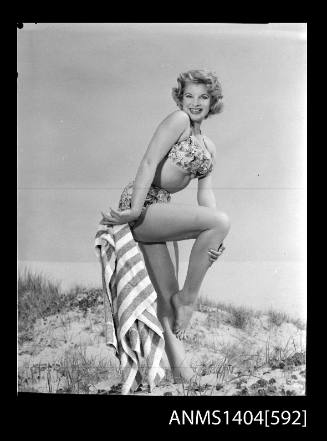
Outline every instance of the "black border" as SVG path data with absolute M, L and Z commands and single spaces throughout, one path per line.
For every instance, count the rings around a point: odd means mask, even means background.
M 313 362 L 315 353 L 313 336 L 316 311 L 312 310 L 317 298 L 310 284 L 311 290 L 307 297 L 308 304 L 307 337 L 308 341 L 307 354 L 307 395 L 302 397 L 167 397 L 84 395 L 73 395 L 17 393 L 15 379 L 13 395 L 17 411 L 16 417 L 22 429 L 22 434 L 33 433 L 42 424 L 51 428 L 51 434 L 62 434 L 64 430 L 73 435 L 84 434 L 87 430 L 96 435 L 99 429 L 110 436 L 112 424 L 116 427 L 118 437 L 130 430 L 138 436 L 156 436 L 160 434 L 209 432 L 218 434 L 225 431 L 260 432 L 310 432 L 325 421 L 319 419 L 318 404 L 316 400 L 319 392 L 324 393 L 313 381 L 317 378 Z M 75 13 L 65 18 L 54 15 L 21 13 L 16 16 L 16 28 L 19 33 L 21 23 L 135 23 L 197 23 L 266 23 L 270 22 L 287 23 L 308 23 L 308 53 L 312 36 L 311 22 L 305 14 L 299 14 L 299 9 L 292 15 L 292 19 L 270 16 L 261 17 L 255 21 L 249 16 L 236 19 L 216 12 L 210 15 L 211 6 L 204 6 L 194 17 L 187 17 L 183 5 L 169 10 L 156 15 L 148 9 L 143 13 L 139 8 L 137 13 L 129 8 L 130 20 L 125 10 L 120 16 L 108 14 L 105 20 L 96 20 L 88 10 L 84 17 Z M 212 410 L 217 409 L 228 410 L 307 409 L 307 429 L 294 426 L 278 426 L 267 428 L 252 425 L 243 427 L 201 426 L 168 426 L 172 411 L 177 409 L 194 410 Z M 315 212 L 315 206 L 312 202 L 314 192 L 312 183 L 313 171 L 313 146 L 310 116 L 311 95 L 310 74 L 308 80 L 308 184 L 308 213 Z M 308 216 L 308 283 L 313 269 L 313 262 L 309 256 L 317 255 L 310 239 L 310 220 Z M 320 149 L 324 140 L 320 140 Z M 325 186 L 317 187 L 322 190 Z M 96 15 L 101 15 L 98 10 Z

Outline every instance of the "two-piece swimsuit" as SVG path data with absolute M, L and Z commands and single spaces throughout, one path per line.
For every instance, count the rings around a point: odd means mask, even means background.
M 166 157 L 170 158 L 177 166 L 188 172 L 192 179 L 205 177 L 213 170 L 213 162 L 212 157 L 208 151 L 198 143 L 194 135 L 191 135 L 184 140 L 176 142 L 171 148 Z M 128 224 L 133 228 L 142 222 L 148 206 L 154 203 L 169 203 L 171 199 L 171 194 L 166 190 L 152 184 L 150 187 L 142 208 L 141 214 L 138 219 Z M 131 181 L 124 189 L 121 195 L 118 209 L 122 211 L 131 208 L 131 202 L 133 191 L 134 181 Z

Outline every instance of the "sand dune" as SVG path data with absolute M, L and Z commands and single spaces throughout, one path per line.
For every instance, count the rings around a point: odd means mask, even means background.
M 148 395 L 305 395 L 305 370 L 306 332 L 304 326 L 279 314 L 261 314 L 231 307 L 227 308 L 214 306 L 208 302 L 199 305 L 192 318 L 185 343 L 187 361 L 194 371 L 194 378 L 190 382 L 183 384 L 175 384 L 168 368 L 165 377 L 150 393 L 146 382 L 134 393 Z M 105 343 L 103 329 L 103 310 L 100 290 L 85 290 L 78 293 L 71 306 L 67 309 L 36 320 L 32 330 L 20 335 L 18 366 L 19 376 L 19 390 L 52 393 L 72 393 L 119 394 L 121 383 L 119 363 L 113 352 Z

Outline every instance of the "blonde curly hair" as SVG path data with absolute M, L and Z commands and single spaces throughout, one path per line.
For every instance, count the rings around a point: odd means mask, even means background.
M 200 70 L 190 70 L 186 72 L 180 74 L 177 79 L 178 86 L 172 88 L 172 96 L 177 105 L 181 110 L 182 104 L 183 95 L 186 83 L 191 82 L 197 84 L 203 84 L 206 86 L 208 94 L 210 95 L 210 109 L 208 113 L 205 118 L 206 118 L 210 115 L 217 114 L 221 112 L 223 108 L 223 104 L 222 99 L 223 98 L 221 85 L 215 73 L 211 71 L 204 69 Z

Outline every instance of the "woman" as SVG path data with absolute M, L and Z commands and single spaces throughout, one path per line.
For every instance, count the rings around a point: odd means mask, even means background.
M 154 134 L 138 168 L 135 180 L 126 186 L 120 199 L 118 211 L 110 207 L 110 214 L 104 214 L 101 223 L 105 225 L 129 224 L 134 237 L 142 251 L 150 278 L 158 295 L 158 308 L 157 313 L 165 332 L 166 351 L 174 373 L 188 379 L 193 374 L 188 367 L 184 366 L 185 353 L 181 342 L 192 315 L 201 284 L 208 269 L 224 250 L 222 243 L 230 228 L 230 223 L 226 214 L 217 210 L 212 185 L 212 173 L 215 165 L 216 149 L 214 143 L 200 131 L 202 122 L 211 115 L 219 113 L 222 109 L 222 93 L 220 84 L 215 74 L 205 70 L 191 70 L 181 74 L 177 80 L 179 86 L 173 89 L 173 97 L 179 109 L 168 115 L 159 125 Z M 177 282 L 172 262 L 166 245 L 166 241 L 178 241 L 187 239 L 195 239 L 191 252 L 184 287 L 180 289 Z M 170 203 L 170 195 L 184 189 L 194 178 L 198 179 L 197 201 L 199 206 L 193 206 Z

